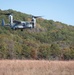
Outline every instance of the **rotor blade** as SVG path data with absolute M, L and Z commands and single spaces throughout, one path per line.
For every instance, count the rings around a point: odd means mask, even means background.
M 13 13 L 0 13 L 2 15 L 11 15 Z
M 31 17 L 38 18 L 43 17 L 41 16 L 33 16 Z
M 29 17 L 34 18 L 41 18 L 43 16 L 39 16 L 29 15 Z
M 3 15 L 11 15 L 13 13 L 6 13 Z

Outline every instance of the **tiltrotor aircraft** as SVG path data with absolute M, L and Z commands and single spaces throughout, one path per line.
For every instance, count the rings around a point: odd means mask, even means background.
M 12 30 L 13 29 L 16 30 L 17 29 L 21 29 L 22 32 L 24 30 L 22 29 L 30 28 L 28 29 L 35 28 L 36 28 L 36 18 L 42 17 L 40 16 L 32 16 L 31 15 L 32 19 L 31 21 L 21 21 L 13 20 L 13 16 L 12 13 L 6 13 L 2 15 L 8 15 L 9 19 L 9 24 L 5 25 L 5 22 L 3 18 L 2 21 L 2 26 L 10 26 Z

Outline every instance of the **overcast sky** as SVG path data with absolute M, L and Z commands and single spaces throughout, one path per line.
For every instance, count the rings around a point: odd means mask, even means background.
M 73 25 L 74 27 L 74 0 L 0 0 L 0 9 L 4 10 L 11 9 L 25 13 L 35 15 L 43 16 L 43 18 L 50 20 L 51 19 L 55 21 L 59 21 L 63 23 L 65 23 L 69 25 Z

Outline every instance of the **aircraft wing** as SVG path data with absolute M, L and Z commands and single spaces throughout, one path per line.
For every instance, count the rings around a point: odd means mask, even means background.
M 21 21 L 15 20 L 14 19 L 13 23 L 21 24 Z
M 13 23 L 21 24 L 25 23 L 24 24 L 28 23 L 26 21 L 22 21 L 14 20 Z

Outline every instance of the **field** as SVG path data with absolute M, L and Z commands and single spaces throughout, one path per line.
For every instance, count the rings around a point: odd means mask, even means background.
M 52 61 L 38 60 L 0 60 L 0 75 L 74 75 L 74 61 Z

